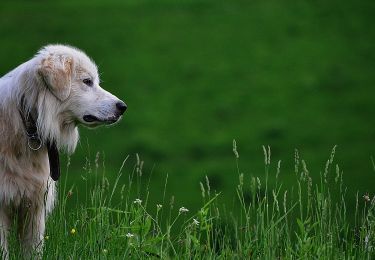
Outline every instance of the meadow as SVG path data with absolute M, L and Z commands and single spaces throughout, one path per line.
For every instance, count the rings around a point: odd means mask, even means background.
M 353 228 L 368 227 L 371 203 L 363 204 L 363 195 L 373 196 L 375 181 L 373 168 L 375 111 L 373 103 L 375 78 L 372 70 L 375 66 L 373 47 L 375 32 L 373 28 L 375 5 L 371 0 L 320 1 L 235 0 L 231 1 L 203 0 L 11 1 L 5 0 L 0 2 L 0 76 L 29 59 L 41 46 L 51 43 L 64 43 L 82 48 L 98 65 L 103 87 L 125 100 L 129 108 L 121 122 L 114 127 L 91 130 L 80 128 L 81 140 L 75 155 L 62 155 L 63 166 L 69 164 L 69 170 L 63 174 L 60 183 L 61 204 L 49 223 L 58 237 L 67 239 L 64 251 L 58 251 L 58 242 L 52 239 L 46 243 L 48 253 L 60 252 L 64 255 L 86 252 L 100 257 L 94 243 L 104 243 L 107 232 L 122 232 L 118 241 L 99 248 L 117 256 L 125 253 L 117 248 L 122 243 L 128 250 L 126 254 L 146 256 L 149 251 L 161 256 L 183 254 L 203 254 L 209 251 L 213 256 L 217 247 L 223 252 L 264 256 L 291 255 L 298 257 L 305 249 L 291 230 L 295 227 L 299 236 L 317 245 L 307 252 L 337 255 L 345 250 L 349 255 L 366 257 L 370 254 L 363 243 L 367 233 L 337 230 L 332 223 L 351 223 Z M 308 162 L 309 175 L 314 181 L 311 197 L 298 197 L 298 185 L 295 168 L 295 149 L 299 150 L 299 159 Z M 321 184 L 331 149 L 336 146 L 336 161 L 345 177 L 345 201 L 340 200 L 342 194 L 335 181 Z M 258 177 L 263 188 L 253 196 L 250 190 L 244 190 L 245 206 L 239 203 L 238 179 L 242 172 L 248 186 L 250 176 Z M 264 170 L 263 145 L 272 152 L 271 169 L 275 170 L 279 161 L 282 169 L 277 179 L 269 177 Z M 194 240 L 190 217 L 211 225 L 207 232 Z M 116 227 L 128 227 L 135 217 L 149 224 L 144 239 L 142 231 Z M 156 207 L 164 198 L 163 214 L 169 211 L 169 200 L 173 195 L 175 207 L 162 220 L 156 219 Z M 133 165 L 142 165 L 142 181 L 129 189 L 129 177 L 136 169 Z M 279 203 L 279 211 L 269 211 L 265 218 L 265 205 L 274 206 L 274 197 L 263 189 L 268 185 L 268 191 L 275 189 Z M 323 218 L 317 215 L 326 205 L 331 211 L 326 228 L 314 223 Z M 168 237 L 168 222 L 173 222 L 182 206 L 190 210 L 188 214 L 181 214 L 173 228 L 173 238 Z M 268 228 L 253 230 L 253 222 L 245 223 L 249 215 L 258 217 Z M 237 139 L 240 174 L 233 160 L 232 140 Z M 211 197 L 202 198 L 200 182 L 205 186 L 207 178 L 210 184 Z M 125 184 L 127 195 L 115 192 L 109 204 L 108 195 L 115 182 L 118 191 Z M 96 171 L 104 175 L 111 187 L 102 192 L 99 184 L 101 180 Z M 145 249 L 140 243 L 147 237 L 157 249 Z M 283 213 L 282 197 L 288 190 L 287 214 Z M 198 215 L 202 207 L 210 211 L 206 220 Z M 217 218 L 213 205 L 226 205 Z M 134 243 L 122 236 L 128 233 L 137 233 Z M 322 247 L 328 233 L 332 235 L 328 249 Z M 218 238 L 225 237 L 228 241 L 207 242 L 210 236 Z M 272 242 L 279 241 L 283 246 L 265 249 Z M 78 236 L 72 237 L 69 232 L 75 225 Z M 137 197 L 142 200 L 142 205 L 132 204 Z M 231 218 L 231 212 L 236 209 L 238 217 Z M 185 236 L 181 246 L 177 234 Z M 121 176 L 117 174 L 126 157 Z M 66 200 L 66 194 L 70 189 L 73 195 Z M 204 207 L 216 193 L 220 195 Z M 277 248 L 291 250 L 286 252 L 276 252 Z M 307 184 L 298 178 L 301 187 Z M 344 215 L 348 219 L 336 221 Z M 318 233 L 320 228 L 330 231 Z M 250 243 L 252 249 L 243 249 Z M 205 244 L 211 248 L 204 252 Z M 280 194 L 277 187 L 282 183 Z M 342 242 L 341 236 L 349 242 Z
M 201 202 L 198 210 L 192 210 L 177 202 L 174 196 L 169 197 L 165 195 L 169 187 L 167 178 L 163 192 L 163 197 L 158 204 L 151 204 L 149 198 L 155 195 L 148 190 L 151 180 L 142 175 L 142 166 L 140 160 L 130 172 L 123 167 L 128 163 L 126 158 L 113 183 L 108 180 L 99 160 L 92 162 L 93 166 L 86 169 L 88 175 L 95 175 L 94 183 L 86 179 L 89 188 L 83 201 L 68 209 L 68 201 L 77 198 L 73 190 L 64 183 L 60 183 L 60 198 L 55 210 L 48 220 L 44 243 L 43 259 L 287 259 L 373 259 L 375 255 L 375 196 L 357 194 L 354 213 L 348 210 L 347 193 L 343 173 L 334 160 L 335 152 L 334 148 L 319 179 L 312 178 L 305 161 L 300 159 L 298 150 L 295 151 L 295 178 L 294 189 L 285 189 L 280 177 L 283 172 L 280 162 L 272 163 L 270 150 L 264 146 L 264 165 L 265 183 L 257 176 L 249 176 L 242 173 L 239 164 L 239 154 L 233 141 L 233 162 L 237 169 L 234 173 L 237 177 L 236 198 L 231 206 L 223 204 L 223 194 L 212 190 L 209 178 L 200 183 L 200 192 L 189 194 L 200 198 Z M 15 241 L 16 234 L 12 234 L 10 259 L 20 259 L 20 254 Z M 124 174 L 129 181 L 121 186 L 119 181 Z M 119 203 L 112 199 L 117 196 L 121 198 Z M 69 175 L 69 164 L 65 173 Z M 335 184 L 332 189 L 329 184 Z

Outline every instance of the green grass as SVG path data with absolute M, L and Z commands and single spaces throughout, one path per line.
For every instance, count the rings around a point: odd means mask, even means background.
M 106 177 L 99 159 L 86 165 L 86 173 L 97 176 L 93 182 L 86 179 L 87 192 L 74 209 L 67 209 L 68 201 L 77 199 L 77 189 L 60 182 L 59 202 L 48 220 L 43 259 L 196 259 L 373 259 L 375 255 L 375 197 L 371 194 L 357 194 L 353 216 L 348 210 L 347 195 L 342 171 L 334 161 L 336 146 L 333 150 L 319 179 L 313 180 L 305 162 L 299 158 L 298 150 L 295 151 L 295 179 L 294 188 L 284 189 L 283 181 L 280 177 L 283 173 L 281 162 L 277 162 L 273 168 L 269 148 L 264 147 L 265 182 L 263 182 L 256 176 L 247 176 L 241 172 L 235 141 L 233 146 L 238 184 L 235 188 L 237 196 L 232 205 L 223 205 L 223 195 L 211 189 L 209 178 L 200 184 L 201 192 L 191 192 L 190 197 L 200 198 L 201 205 L 198 211 L 190 210 L 178 203 L 174 196 L 167 197 L 168 179 L 166 179 L 164 189 L 160 191 L 163 198 L 158 204 L 149 204 L 149 198 L 155 195 L 149 192 L 149 185 L 152 179 L 144 179 L 142 172 L 142 163 L 140 159 L 131 171 L 124 171 L 124 166 L 128 163 L 126 157 L 119 171 L 117 179 L 111 183 Z M 13 236 L 11 247 L 11 259 L 20 259 L 15 249 L 17 245 Z M 118 181 L 123 178 L 128 180 L 126 185 L 120 186 Z M 114 201 L 115 196 L 120 198 L 119 202 Z
M 374 0 L 341 0 L 323 1 L 234 0 L 230 1 L 204 0 L 12 1 L 3 0 L 0 5 L 0 59 L 0 76 L 30 58 L 41 46 L 50 43 L 67 43 L 83 49 L 98 63 L 102 81 L 102 86 L 125 100 L 130 107 L 121 123 L 110 129 L 103 128 L 92 131 L 81 129 L 81 142 L 70 161 L 69 173 L 62 174 L 60 186 L 60 203 L 48 223 L 46 247 L 46 254 L 65 257 L 84 256 L 104 257 L 101 250 L 108 249 L 108 258 L 118 255 L 146 256 L 148 251 L 164 257 L 184 254 L 228 254 L 240 257 L 281 255 L 298 257 L 304 253 L 353 256 L 366 258 L 366 254 L 372 254 L 372 240 L 365 245 L 366 236 L 372 232 L 371 203 L 365 203 L 362 196 L 373 189 L 375 184 L 370 157 L 374 154 L 375 96 L 374 57 Z M 337 166 L 329 165 L 327 184 L 324 179 L 326 152 L 338 143 L 337 157 L 345 174 L 347 189 L 340 190 L 335 180 Z M 314 181 L 310 185 L 306 173 L 301 177 L 302 161 L 296 175 L 293 151 L 299 145 L 302 159 L 309 162 L 309 176 Z M 271 145 L 274 161 L 264 169 L 261 148 L 263 144 Z M 238 139 L 241 158 L 238 172 L 230 148 L 232 138 Z M 149 224 L 148 216 L 152 216 L 149 233 L 132 228 L 130 222 L 137 219 Z M 111 201 L 108 200 L 115 184 L 119 166 L 128 153 L 129 158 L 124 166 Z M 132 180 L 133 165 L 137 163 L 136 152 L 144 162 L 141 178 L 135 170 Z M 191 210 L 180 216 L 172 228 L 172 235 L 168 237 L 168 228 L 178 215 L 178 209 L 183 206 Z M 215 190 L 221 194 L 208 205 L 206 216 L 199 216 L 200 208 L 216 195 Z M 237 194 L 237 180 L 243 172 L 244 184 Z M 279 179 L 274 178 L 278 160 L 282 161 Z M 202 223 L 192 230 L 192 216 Z M 287 202 L 286 216 L 282 205 L 285 190 Z M 201 197 L 200 182 L 205 184 L 205 198 Z M 137 198 L 142 199 L 143 208 L 132 203 Z M 207 195 L 206 175 L 209 179 L 211 196 Z M 156 204 L 163 204 L 156 221 Z M 100 151 L 99 162 L 108 162 L 95 164 L 96 153 L 92 151 Z M 102 176 L 111 185 L 102 188 Z M 69 233 L 73 226 L 78 230 L 74 237 Z M 279 212 L 274 201 L 273 189 L 278 200 Z M 72 186 L 73 196 L 66 198 L 67 193 Z M 126 237 L 126 233 L 134 233 L 132 240 Z M 188 236 L 187 232 L 193 233 L 197 240 Z M 261 187 L 254 190 L 259 179 Z M 170 205 L 172 195 L 174 199 L 173 209 Z M 120 191 L 125 184 L 123 199 Z
M 372 26 L 375 22 L 375 2 L 371 0 L 292 1 L 288 0 L 199 0 L 17 1 L 2 0 L 0 6 L 0 75 L 4 74 L 32 56 L 40 47 L 48 43 L 67 43 L 83 49 L 98 63 L 104 87 L 125 100 L 129 108 L 122 122 L 112 128 L 92 131 L 81 129 L 81 143 L 71 160 L 71 174 L 68 182 L 84 189 L 85 183 L 81 181 L 82 163 L 91 149 L 90 161 L 98 150 L 112 163 L 106 165 L 108 173 L 114 173 L 126 154 L 130 154 L 129 166 L 136 162 L 135 153 L 139 153 L 144 162 L 144 175 L 154 174 L 150 187 L 155 199 L 160 201 L 159 192 L 163 187 L 165 176 L 169 174 L 169 193 L 175 194 L 179 201 L 188 207 L 198 209 L 200 202 L 199 198 L 190 196 L 190 191 L 200 192 L 197 184 L 208 176 L 214 189 L 221 190 L 230 203 L 235 194 L 232 159 L 230 151 L 231 141 L 234 137 L 240 143 L 241 165 L 246 175 L 255 174 L 264 182 L 261 148 L 262 144 L 270 144 L 275 159 L 283 161 L 285 187 L 294 182 L 292 155 L 295 147 L 300 148 L 301 155 L 307 160 L 313 177 L 318 179 L 329 149 L 337 143 L 339 150 L 338 156 L 345 171 L 351 203 L 355 205 L 354 194 L 358 189 L 362 193 L 373 190 L 375 181 L 372 177 L 370 155 L 374 155 L 375 95 L 375 61 L 373 48 L 375 36 Z M 117 177 L 108 174 L 111 182 Z

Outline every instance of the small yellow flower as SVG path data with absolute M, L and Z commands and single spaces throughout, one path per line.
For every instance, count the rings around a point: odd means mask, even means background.
M 73 236 L 76 232 L 76 229 L 74 228 L 72 228 L 70 232 Z
M 48 240 L 49 238 L 49 236 L 47 234 L 45 237 L 45 240 Z

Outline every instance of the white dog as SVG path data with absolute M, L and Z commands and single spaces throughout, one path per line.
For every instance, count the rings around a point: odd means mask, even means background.
M 46 217 L 53 208 L 55 199 L 55 182 L 60 174 L 58 150 L 64 150 L 71 154 L 75 149 L 79 138 L 77 125 L 81 124 L 91 127 L 114 123 L 118 121 L 127 108 L 126 104 L 99 86 L 99 79 L 96 64 L 81 51 L 72 47 L 61 45 L 50 45 L 41 49 L 35 57 L 19 66 L 0 79 L 0 234 L 1 250 L 4 257 L 8 258 L 8 247 L 7 238 L 13 219 L 18 219 L 18 233 L 21 245 L 26 255 L 33 250 L 40 252 L 42 248 Z

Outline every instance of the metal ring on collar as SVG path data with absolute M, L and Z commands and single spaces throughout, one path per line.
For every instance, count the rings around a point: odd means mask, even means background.
M 38 137 L 34 138 L 28 138 L 28 146 L 31 150 L 36 151 L 38 151 L 42 146 L 42 142 L 40 138 Z M 31 145 L 31 141 L 29 140 L 37 141 L 38 143 L 38 145 L 36 147 Z

